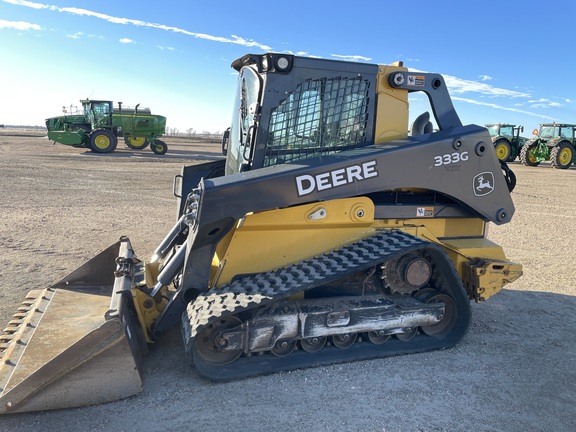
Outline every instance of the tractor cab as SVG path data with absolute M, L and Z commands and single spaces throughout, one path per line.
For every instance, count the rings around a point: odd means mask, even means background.
M 554 124 L 550 125 L 542 124 L 538 136 L 542 139 L 558 139 L 563 138 L 573 140 L 574 136 L 574 125 L 558 125 Z
M 81 102 L 84 108 L 84 112 L 85 118 L 87 123 L 91 124 L 93 129 L 95 129 L 101 126 L 110 126 L 112 122 L 111 119 L 111 115 L 113 111 L 113 103 L 109 101 L 87 100 L 82 100 Z
M 492 138 L 499 137 L 506 137 L 510 139 L 518 138 L 520 133 L 524 130 L 523 126 L 518 126 L 510 124 L 487 124 L 486 126 Z
M 486 125 L 489 131 L 491 137 L 504 136 L 509 136 L 509 137 L 513 136 L 512 127 L 511 125 L 493 124 L 489 124 L 491 125 Z

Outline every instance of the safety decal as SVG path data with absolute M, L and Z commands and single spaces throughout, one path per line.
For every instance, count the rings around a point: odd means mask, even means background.
M 413 86 L 424 86 L 425 84 L 425 77 L 423 76 L 409 75 L 407 77 L 407 81 L 408 85 Z
M 494 174 L 491 172 L 484 172 L 475 176 L 473 180 L 473 191 L 476 196 L 484 196 L 490 194 L 494 189 Z
M 434 208 L 432 207 L 417 207 L 416 212 L 416 216 L 419 217 L 434 217 Z

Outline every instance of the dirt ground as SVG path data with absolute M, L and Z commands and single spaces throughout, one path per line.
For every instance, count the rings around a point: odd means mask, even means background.
M 509 258 L 524 265 L 524 276 L 484 304 L 473 304 L 473 322 L 468 336 L 455 349 L 284 373 L 223 384 L 212 384 L 197 377 L 187 363 L 177 330 L 156 344 L 145 359 L 143 375 L 144 392 L 127 399 L 99 406 L 47 412 L 0 416 L 0 431 L 64 430 L 69 431 L 234 431 L 525 431 L 573 431 L 576 424 L 576 284 L 574 268 L 574 245 L 576 169 L 554 170 L 546 162 L 537 168 L 511 163 L 519 181 L 513 195 L 516 213 L 511 224 L 490 227 L 490 238 L 504 247 Z M 172 181 L 183 165 L 218 159 L 219 144 L 166 139 L 170 149 L 164 157 L 120 147 L 111 155 L 97 155 L 86 150 L 51 144 L 44 136 L 12 136 L 0 130 L 0 327 L 7 323 L 28 290 L 51 285 L 124 235 L 129 236 L 138 255 L 146 260 L 174 223 L 176 212 Z

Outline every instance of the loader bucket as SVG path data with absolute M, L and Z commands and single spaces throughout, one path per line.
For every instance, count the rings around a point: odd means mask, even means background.
M 130 396 L 142 390 L 142 384 L 139 369 L 141 355 L 146 348 L 141 328 L 133 316 L 130 291 L 134 255 L 128 238 L 121 238 L 119 242 L 108 248 L 50 288 L 31 291 L 13 319 L 0 337 L 0 414 L 66 408 L 109 402 Z

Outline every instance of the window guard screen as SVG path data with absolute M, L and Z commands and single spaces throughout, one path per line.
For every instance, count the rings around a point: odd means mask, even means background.
M 341 151 L 366 145 L 367 137 L 369 90 L 370 82 L 359 76 L 352 78 L 325 78 L 307 81 L 298 85 L 271 113 L 268 128 L 264 166 L 269 166 Z

